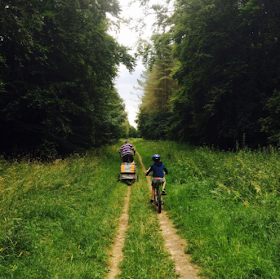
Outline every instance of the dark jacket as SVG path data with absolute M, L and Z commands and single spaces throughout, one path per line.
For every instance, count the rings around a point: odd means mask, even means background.
M 152 166 L 151 164 L 151 168 L 149 172 L 153 171 L 153 177 L 161 177 L 163 178 L 164 176 L 164 172 L 163 174 L 164 170 L 167 175 L 168 171 L 162 162 L 155 162 Z

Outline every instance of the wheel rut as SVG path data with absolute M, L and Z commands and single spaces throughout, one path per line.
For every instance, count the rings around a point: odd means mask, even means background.
M 166 250 L 170 253 L 172 259 L 175 263 L 175 269 L 178 274 L 180 274 L 180 278 L 189 279 L 194 278 L 192 279 L 202 278 L 196 275 L 199 271 L 194 265 L 190 263 L 190 256 L 184 253 L 184 250 L 187 244 L 187 242 L 178 235 L 176 230 L 173 225 L 172 221 L 168 218 L 166 210 L 162 210 L 161 214 L 158 214 L 159 224 L 160 222 L 160 227 L 163 233 L 163 237 L 165 241 L 164 245 Z M 142 159 L 139 153 L 137 153 L 140 162 L 143 170 L 146 173 L 146 169 L 142 161 Z M 149 185 L 151 191 L 151 177 L 147 176 L 147 180 Z
M 118 265 L 123 259 L 123 249 L 125 242 L 125 231 L 127 230 L 128 226 L 128 222 L 129 216 L 128 212 L 129 208 L 129 203 L 131 191 L 131 186 L 127 186 L 127 194 L 125 198 L 125 202 L 122 215 L 121 215 L 118 229 L 116 238 L 114 243 L 112 249 L 110 256 L 111 257 L 109 265 L 110 271 L 108 274 L 107 279 L 114 279 L 120 272 Z

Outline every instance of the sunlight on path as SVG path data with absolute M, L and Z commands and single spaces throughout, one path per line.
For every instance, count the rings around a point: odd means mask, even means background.
M 122 250 L 124 246 L 125 240 L 125 232 L 128 227 L 128 221 L 129 217 L 128 212 L 129 206 L 129 202 L 131 190 L 131 186 L 127 186 L 127 194 L 125 199 L 125 203 L 122 215 L 121 216 L 119 226 L 117 233 L 116 239 L 113 246 L 110 256 L 111 257 L 110 266 L 109 264 L 110 271 L 107 277 L 105 278 L 110 279 L 114 279 L 116 275 L 120 273 L 120 271 L 118 267 L 119 263 L 123 260 L 123 252 Z
M 190 256 L 184 253 L 184 249 L 188 243 L 177 234 L 177 230 L 173 227 L 173 223 L 168 217 L 166 211 L 162 210 L 162 214 L 158 214 L 158 217 L 165 242 L 165 249 L 171 254 L 171 259 L 175 262 L 175 266 L 176 272 L 180 274 L 180 278 L 189 279 L 194 278 L 202 278 L 195 275 L 198 271 L 190 262 Z M 141 155 L 137 152 L 143 171 L 146 172 L 146 169 L 142 161 Z M 151 191 L 151 177 L 147 176 L 147 180 Z

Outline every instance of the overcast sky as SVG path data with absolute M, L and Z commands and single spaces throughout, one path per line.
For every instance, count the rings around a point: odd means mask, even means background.
M 134 121 L 136 119 L 136 115 L 138 111 L 138 106 L 140 102 L 139 98 L 134 94 L 138 93 L 132 88 L 138 86 L 137 79 L 139 79 L 144 67 L 140 61 L 138 61 L 137 66 L 134 71 L 130 74 L 128 70 L 122 64 L 119 68 L 119 77 L 115 81 L 115 86 L 119 94 L 124 101 L 129 121 L 131 126 L 138 127 Z M 134 47 L 139 37 L 137 33 L 132 31 L 123 24 L 118 34 L 115 32 L 110 32 L 117 40 L 120 44 L 132 48 Z M 136 4 L 129 8 L 128 9 L 127 4 L 130 0 L 119 0 L 120 5 L 122 9 L 122 16 L 126 18 L 131 17 L 135 19 L 139 19 L 142 15 L 141 9 Z M 151 25 L 153 21 L 152 15 L 146 19 L 148 26 L 144 32 L 144 38 L 149 38 L 152 34 L 151 29 Z M 133 51 L 129 53 L 133 55 Z

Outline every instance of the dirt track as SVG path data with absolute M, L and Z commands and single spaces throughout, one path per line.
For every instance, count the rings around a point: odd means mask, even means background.
M 184 250 L 187 244 L 185 240 L 184 240 L 178 235 L 176 230 L 173 225 L 172 221 L 169 219 L 165 210 L 162 210 L 162 214 L 158 214 L 158 217 L 165 242 L 165 246 L 166 250 L 170 253 L 171 259 L 175 262 L 175 266 L 176 272 L 182 276 L 180 278 L 188 279 L 193 278 L 201 278 L 195 275 L 198 271 L 190 262 L 190 256 L 184 253 Z M 139 153 L 137 153 L 144 172 L 146 172 L 146 169 L 142 161 L 142 159 Z M 147 176 L 147 180 L 149 185 L 151 191 L 151 177 Z
M 185 240 L 184 240 L 178 235 L 176 230 L 173 225 L 172 221 L 168 217 L 166 211 L 162 210 L 162 214 L 158 214 L 158 218 L 165 242 L 165 248 L 170 254 L 172 259 L 175 263 L 175 268 L 177 273 L 180 274 L 180 278 L 191 279 L 202 278 L 195 275 L 198 271 L 190 262 L 190 256 L 184 253 L 184 250 L 187 244 Z M 128 216 L 129 203 L 131 188 L 129 185 L 127 188 L 127 195 L 125 199 L 125 203 L 122 215 L 121 215 L 119 227 L 114 245 L 111 254 L 110 268 L 110 272 L 107 277 L 107 279 L 113 279 L 120 272 L 118 266 L 123 258 L 123 254 L 122 250 L 124 246 L 125 240 L 125 232 L 128 227 L 128 222 L 129 214 Z M 137 153 L 144 173 L 146 170 L 141 157 L 139 153 Z M 151 177 L 147 177 L 147 180 L 151 191 Z
M 111 259 L 109 269 L 110 267 L 110 271 L 107 277 L 109 279 L 113 279 L 120 272 L 118 266 L 121 261 L 122 261 L 123 257 L 123 252 L 122 250 L 124 246 L 125 240 L 125 232 L 128 227 L 128 221 L 129 217 L 128 213 L 130 196 L 131 190 L 131 186 L 127 186 L 127 194 L 125 199 L 125 203 L 122 215 L 121 216 L 118 230 L 116 240 L 115 240 L 111 254 Z

